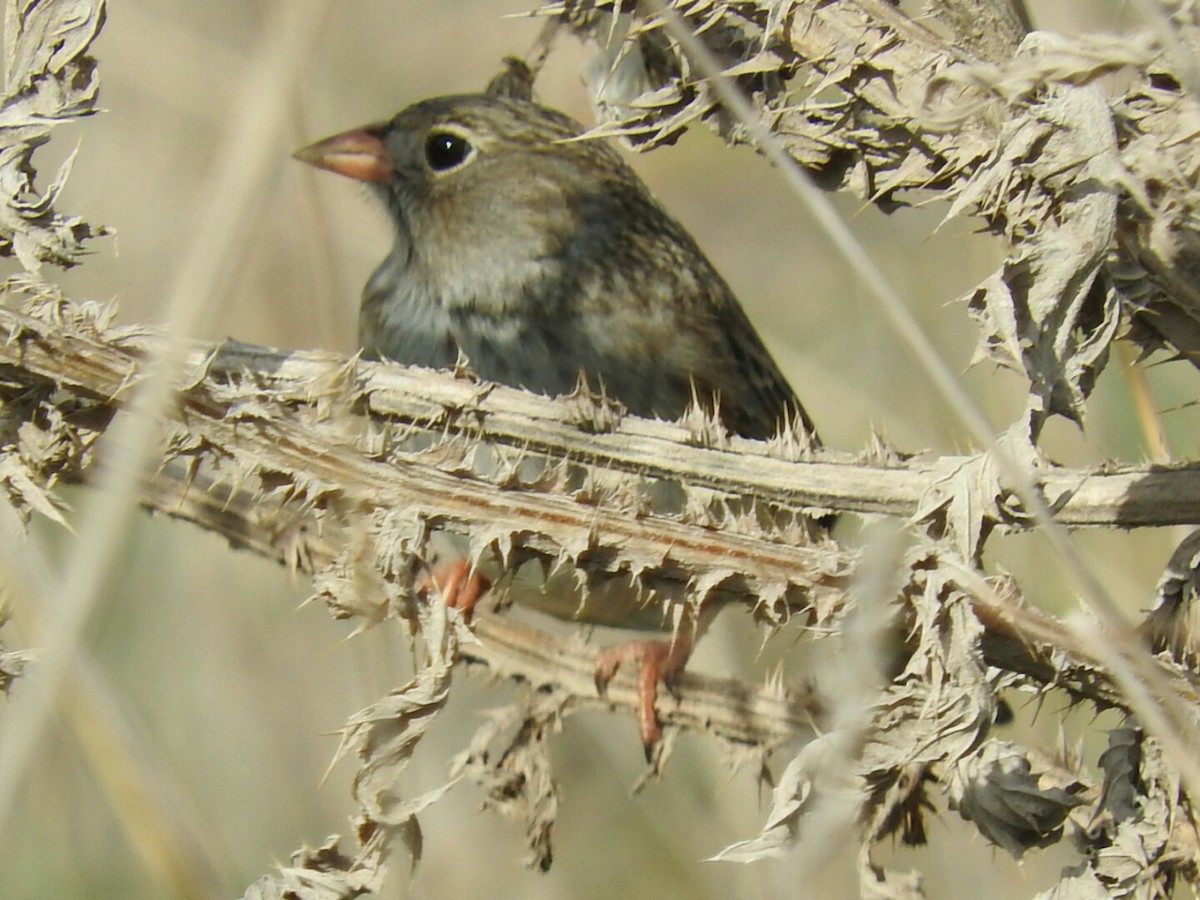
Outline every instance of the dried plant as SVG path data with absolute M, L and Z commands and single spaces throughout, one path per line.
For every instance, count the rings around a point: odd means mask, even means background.
M 1200 886 L 1191 799 L 1199 791 L 1196 644 L 1189 625 L 1198 566 L 1195 534 L 1179 545 L 1140 630 L 1123 629 L 1102 589 L 1082 571 L 1079 589 L 1101 624 L 1054 618 L 1025 604 L 1017 581 L 986 571 L 981 553 L 996 532 L 1036 529 L 1063 548 L 1062 526 L 1121 528 L 1200 523 L 1200 483 L 1194 465 L 1057 468 L 1039 450 L 1046 421 L 1059 415 L 1082 425 L 1091 392 L 1117 338 L 1200 365 L 1196 132 L 1200 11 L 1175 3 L 1166 30 L 1109 37 L 1029 34 L 1019 3 L 938 0 L 918 19 L 891 2 L 672 2 L 668 6 L 562 0 L 535 12 L 600 47 L 592 85 L 602 132 L 648 150 L 701 123 L 790 159 L 826 190 L 848 190 L 886 210 L 940 199 L 951 217 L 969 217 L 1006 244 L 1004 264 L 963 299 L 981 329 L 977 358 L 1017 371 L 1029 385 L 1024 414 L 980 454 L 919 461 L 878 444 L 856 454 L 812 450 L 791 433 L 764 444 L 729 437 L 699 410 L 678 424 L 635 420 L 583 387 L 569 398 L 542 398 L 472 379 L 309 353 L 284 354 L 238 344 L 192 345 L 177 373 L 141 502 L 313 576 L 314 594 L 362 628 L 398 617 L 413 634 L 413 680 L 348 719 L 339 753 L 357 755 L 355 848 L 331 840 L 253 885 L 246 897 L 348 897 L 380 889 L 395 840 L 421 857 L 419 815 L 461 777 L 484 785 L 490 807 L 524 823 L 531 867 L 549 868 L 558 800 L 547 741 L 579 709 L 636 704 L 631 680 L 597 697 L 585 644 L 540 633 L 491 610 L 469 626 L 415 588 L 433 540 L 450 534 L 493 579 L 498 603 L 523 567 L 563 574 L 580 591 L 622 588 L 655 599 L 668 622 L 687 604 L 734 603 L 753 611 L 765 631 L 800 624 L 809 640 L 841 641 L 839 667 L 817 670 L 801 689 L 685 675 L 659 711 L 668 732 L 651 769 L 660 773 L 679 729 L 702 732 L 761 768 L 791 740 L 803 746 L 777 773 L 761 833 L 729 845 L 717 858 L 750 863 L 800 847 L 815 859 L 838 842 L 859 845 L 860 891 L 869 897 L 922 897 L 918 874 L 887 870 L 874 858 L 881 844 L 927 842 L 929 817 L 945 807 L 1015 858 L 1072 838 L 1080 861 L 1039 897 L 1166 896 L 1178 885 Z M 131 401 L 166 342 L 149 329 L 116 326 L 111 309 L 72 301 L 34 276 L 10 279 L 0 317 L 1 483 L 14 510 L 61 521 L 59 483 L 93 480 L 105 433 Z M 5 146 L 0 157 L 2 250 L 36 273 L 39 262 L 74 263 L 95 228 L 53 210 L 63 176 L 38 194 L 30 158 L 51 123 L 91 112 L 97 76 L 86 49 L 103 21 L 103 3 L 11 3 L 8 17 Z M 433 791 L 405 798 L 397 786 L 430 723 L 447 702 L 460 661 L 529 686 L 525 702 L 494 712 Z M 1005 692 L 1066 696 L 1072 705 L 1119 712 L 1095 772 L 1069 753 L 1054 756 L 996 735 Z M 802 517 L 831 511 L 895 520 L 896 528 L 868 528 L 859 550 L 808 538 Z M 24 654 L 0 652 L 0 688 L 21 674 Z M 665 513 L 653 494 L 665 482 L 677 487 L 680 501 Z

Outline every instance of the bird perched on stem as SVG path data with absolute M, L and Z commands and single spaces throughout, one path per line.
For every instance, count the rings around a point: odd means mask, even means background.
M 730 432 L 749 438 L 769 439 L 783 427 L 798 429 L 817 445 L 813 425 L 728 286 L 685 229 L 662 208 L 636 174 L 607 142 L 582 136 L 584 128 L 565 115 L 494 87 L 487 93 L 432 98 L 410 106 L 389 121 L 344 132 L 297 151 L 298 159 L 369 184 L 390 213 L 395 246 L 365 285 L 359 321 L 359 340 L 367 356 L 432 367 L 453 367 L 463 354 L 480 377 L 550 395 L 571 393 L 582 375 L 637 416 L 676 419 L 696 401 L 717 415 Z M 657 681 L 678 673 L 688 658 L 695 629 L 678 629 L 671 641 L 634 641 L 601 654 L 596 677 L 601 689 L 624 660 L 641 663 L 639 727 L 648 747 L 659 737 L 654 701 Z M 448 602 L 470 606 L 480 588 L 460 571 L 449 574 Z M 568 602 L 562 614 L 574 618 L 579 608 Z

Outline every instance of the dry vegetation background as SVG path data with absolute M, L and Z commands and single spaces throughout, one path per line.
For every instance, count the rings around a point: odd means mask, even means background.
M 349 765 L 326 772 L 345 718 L 409 677 L 398 630 L 384 627 L 353 639 L 316 604 L 300 607 L 311 586 L 193 526 L 143 518 L 137 524 L 92 623 L 86 643 L 112 707 L 91 711 L 105 726 L 80 731 L 56 721 L 42 740 L 6 834 L 0 894 L 13 897 L 160 897 L 171 891 L 122 771 L 106 767 L 105 734 L 110 727 L 141 755 L 141 769 L 225 894 L 233 895 L 298 847 L 347 830 Z M 426 95 L 480 89 L 504 55 L 528 49 L 540 23 L 500 15 L 525 11 L 526 3 L 360 0 L 332 5 L 311 56 L 298 62 L 272 173 L 253 189 L 253 238 L 241 246 L 196 337 L 351 352 L 359 287 L 389 243 L 383 215 L 352 185 L 305 170 L 287 155 L 307 140 L 382 117 Z M 761 829 L 766 795 L 749 768 L 732 774 L 721 749 L 700 736 L 684 735 L 664 779 L 629 797 L 643 767 L 633 722 L 620 714 L 576 715 L 552 746 L 562 793 L 554 867 L 545 876 L 524 871 L 521 827 L 478 811 L 482 793 L 464 784 L 423 814 L 424 857 L 414 883 L 416 896 L 613 897 L 854 896 L 853 847 L 821 867 L 801 853 L 753 866 L 700 861 Z M 120 321 L 155 323 L 213 189 L 213 157 L 249 63 L 267 41 L 270 3 L 235 0 L 115 3 L 94 52 L 102 68 L 104 114 L 58 130 L 40 169 L 80 146 L 61 206 L 118 232 L 92 245 L 94 256 L 59 280 L 69 297 L 119 300 Z M 706 249 L 740 296 L 832 448 L 865 448 L 875 428 L 903 451 L 967 452 L 972 442 L 824 239 L 766 162 L 697 128 L 678 144 L 634 159 L 638 171 Z M 997 267 L 1004 247 L 958 220 L 933 233 L 945 207 L 882 214 L 842 196 L 838 205 L 998 431 L 1018 416 L 1025 384 L 987 364 L 967 370 L 978 333 L 957 298 Z M 890 865 L 922 868 L 928 897 L 961 896 L 965 877 L 976 899 L 1030 897 L 1073 859 L 1069 846 L 1030 855 L 1019 865 L 948 813 L 931 821 L 931 850 L 895 850 Z M 1147 457 L 1119 356 L 1109 365 L 1089 406 L 1086 436 L 1064 422 L 1052 422 L 1042 446 L 1060 463 L 1076 465 Z M 1180 533 L 1168 528 L 1079 536 L 1095 576 L 1135 614 L 1146 605 Z M 459 677 L 450 709 L 426 738 L 407 776 L 412 795 L 443 782 L 446 762 L 510 688 Z M 1033 535 L 1005 538 L 989 548 L 989 563 L 1016 573 L 1032 603 L 1053 612 L 1070 607 L 1074 592 L 1044 542 Z M 728 611 L 692 664 L 701 671 L 764 673 L 791 647 L 775 642 L 758 657 L 758 639 L 740 612 Z M 1147 372 L 1171 444 L 1182 458 L 1196 456 L 1195 370 L 1173 363 Z M 1064 715 L 1065 701 L 1052 695 L 1038 707 L 1020 705 L 1007 735 L 1055 750 L 1096 725 L 1087 709 Z M 1121 2 L 1031 2 L 1036 27 L 1066 33 L 1127 28 L 1137 19 Z M 587 121 L 592 114 L 577 73 L 588 52 L 563 35 L 537 85 L 540 99 Z M 71 537 L 39 520 L 32 533 L 53 561 Z M 30 644 L 17 619 L 5 628 L 6 643 Z

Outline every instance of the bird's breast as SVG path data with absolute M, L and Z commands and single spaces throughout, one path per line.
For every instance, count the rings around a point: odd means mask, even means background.
M 365 286 L 359 319 L 359 342 L 367 358 L 388 359 L 405 364 L 441 368 L 454 366 L 458 355 L 458 346 L 450 313 L 437 297 L 411 278 L 407 258 L 395 251 L 377 269 Z

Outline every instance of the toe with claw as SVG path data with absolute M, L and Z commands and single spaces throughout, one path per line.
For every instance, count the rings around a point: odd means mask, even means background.
M 415 591 L 429 593 L 434 592 L 440 595 L 447 607 L 459 610 L 465 619 L 469 621 L 475 606 L 482 595 L 490 585 L 486 579 L 463 559 L 439 562 L 423 572 L 419 577 L 415 585 Z
M 638 666 L 637 681 L 637 718 L 639 731 L 648 761 L 661 737 L 661 729 L 655 708 L 658 682 L 668 684 L 683 668 L 691 654 L 692 642 L 680 635 L 671 640 L 628 641 L 601 652 L 597 658 L 594 677 L 598 692 L 603 696 L 609 683 L 622 665 L 627 662 Z

